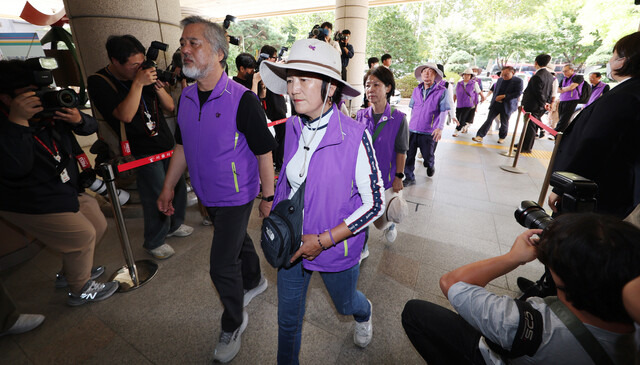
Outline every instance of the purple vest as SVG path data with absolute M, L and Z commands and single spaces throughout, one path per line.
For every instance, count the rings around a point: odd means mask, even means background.
M 604 83 L 600 81 L 597 85 L 592 87 L 592 92 L 590 98 L 588 102 L 585 106 L 587 106 L 591 104 L 601 96 L 604 89 L 607 84 Z
M 382 129 L 375 141 L 373 141 L 376 157 L 383 181 L 385 190 L 391 188 L 395 177 L 396 167 L 396 161 L 395 140 L 400 127 L 404 120 L 405 114 L 397 109 L 391 115 L 391 108 L 388 102 L 378 124 L 386 120 L 388 121 Z M 372 107 L 358 111 L 356 117 L 357 122 L 364 124 L 373 138 L 376 127 L 373 117 L 373 112 Z
M 568 92 L 561 93 L 559 99 L 562 103 L 562 101 L 567 101 L 578 100 L 580 97 L 580 93 L 582 89 L 582 83 L 580 83 L 578 87 L 575 88 L 575 89 Z M 564 88 L 572 84 L 572 80 L 575 75 L 575 74 L 568 78 L 564 78 L 562 82 L 561 87 Z
M 340 224 L 363 204 L 355 182 L 355 174 L 358 151 L 365 129 L 365 125 L 357 122 L 341 113 L 334 104 L 332 114 L 326 132 L 317 149 L 310 159 L 305 189 L 303 234 L 319 234 Z M 323 252 L 312 261 L 303 260 L 304 268 L 315 271 L 338 272 L 352 267 L 358 263 L 365 239 L 365 230 L 340 242 L 335 246 Z M 301 133 L 297 115 L 288 119 L 286 123 L 284 154 L 284 162 L 276 188 L 273 206 L 288 197 L 291 190 L 286 178 L 286 167 L 297 150 Z
M 177 119 L 182 136 L 184 151 L 189 170 L 191 183 L 198 197 L 205 206 L 219 207 L 244 205 L 255 198 L 259 191 L 259 178 L 257 158 L 250 149 L 244 135 L 236 128 L 236 116 L 241 96 L 248 90 L 230 78 L 224 72 L 201 109 L 198 96 L 197 84 L 189 86 L 182 91 Z
M 435 84 L 425 100 L 423 100 L 422 93 L 424 87 L 424 83 L 422 83 L 415 88 L 412 95 L 412 99 L 414 100 L 409 127 L 410 131 L 420 132 L 421 133 L 430 134 L 436 129 L 440 128 L 440 115 L 441 113 L 439 105 L 440 99 L 447 89 L 440 83 Z
M 465 87 L 463 81 L 459 81 L 456 86 L 457 108 L 469 107 L 476 107 L 478 100 L 478 95 L 475 91 L 475 80 L 470 80 Z

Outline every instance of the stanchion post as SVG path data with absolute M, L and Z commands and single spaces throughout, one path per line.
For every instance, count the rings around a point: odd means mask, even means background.
M 525 133 L 522 133 L 520 137 L 519 142 L 518 148 L 515 156 L 514 161 L 512 166 L 505 165 L 501 165 L 500 168 L 506 171 L 519 174 L 526 173 L 526 171 L 517 167 L 517 163 L 522 149 L 524 137 L 525 137 Z M 526 112 L 524 116 L 525 119 L 523 131 L 527 132 L 526 130 L 530 121 L 530 113 Z
M 522 111 L 522 106 L 518 107 L 518 112 L 513 135 L 507 152 L 503 151 L 499 153 L 507 157 L 513 157 L 512 154 L 513 146 L 514 148 L 516 134 L 518 127 Z
M 107 163 L 102 163 L 99 167 L 102 176 L 107 186 L 108 195 L 114 216 L 126 264 L 112 275 L 111 280 L 117 280 L 120 284 L 119 291 L 126 291 L 138 288 L 153 278 L 157 272 L 158 266 L 156 263 L 150 260 L 143 260 L 136 262 L 133 255 L 120 202 L 119 201 L 115 184 L 115 176 L 112 165 Z
M 550 160 L 545 176 L 541 191 L 539 196 L 538 203 L 541 206 L 543 206 L 545 197 L 546 197 L 549 185 L 553 167 L 558 148 L 562 139 L 563 133 L 559 132 L 555 137 L 555 143 L 553 151 Z

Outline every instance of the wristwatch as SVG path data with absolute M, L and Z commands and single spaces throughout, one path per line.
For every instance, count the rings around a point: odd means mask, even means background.
M 400 172 L 401 173 L 396 173 L 395 176 L 401 179 L 403 179 L 405 177 L 404 173 Z
M 274 195 L 270 195 L 272 196 L 264 197 L 264 195 L 261 199 L 264 201 L 268 202 L 272 202 L 274 199 Z

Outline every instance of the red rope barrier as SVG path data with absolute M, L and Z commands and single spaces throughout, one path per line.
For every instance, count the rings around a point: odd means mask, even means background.
M 285 119 L 276 120 L 278 121 L 273 121 L 267 124 L 268 128 L 269 127 L 281 124 L 286 122 L 287 118 L 283 118 Z
M 541 122 L 541 121 L 530 115 L 530 121 L 534 122 L 537 125 L 545 130 L 553 136 L 555 137 L 556 136 L 558 132 Z
M 171 157 L 173 153 L 173 149 L 169 151 L 165 152 L 155 155 L 150 156 L 133 161 L 118 165 L 118 172 L 123 172 L 135 168 L 155 162 L 161 160 L 166 159 Z

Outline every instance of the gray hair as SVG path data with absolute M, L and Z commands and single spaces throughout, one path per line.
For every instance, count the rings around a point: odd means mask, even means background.
M 199 16 L 190 16 L 183 19 L 180 24 L 182 28 L 192 24 L 204 24 L 205 27 L 204 36 L 211 46 L 215 55 L 221 50 L 223 54 L 223 58 L 220 63 L 223 67 L 226 66 L 226 61 L 229 52 L 229 48 L 226 36 L 226 31 L 218 24 L 214 23 Z
M 564 67 L 568 67 L 567 68 L 575 71 L 576 69 L 575 65 L 571 63 L 568 63 L 567 65 L 566 63 Z

